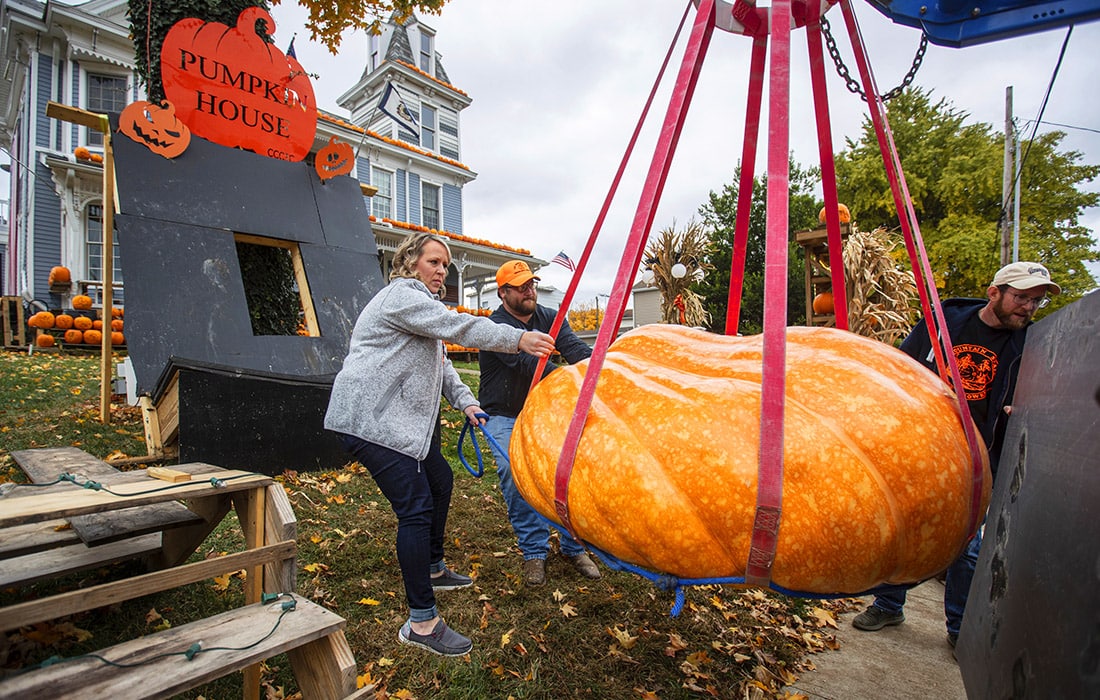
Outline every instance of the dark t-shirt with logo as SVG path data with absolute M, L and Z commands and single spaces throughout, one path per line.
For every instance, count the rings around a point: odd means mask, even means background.
M 999 360 L 1012 335 L 1012 330 L 992 328 L 982 321 L 979 314 L 974 314 L 958 337 L 953 337 L 954 351 L 963 386 L 972 416 L 977 425 L 983 425 L 987 417 L 989 405 L 989 389 L 1001 368 Z

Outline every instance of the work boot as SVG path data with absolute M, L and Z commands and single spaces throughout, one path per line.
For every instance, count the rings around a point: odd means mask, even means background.
M 589 557 L 587 553 L 583 552 L 576 555 L 567 557 L 570 562 L 573 566 L 583 577 L 597 580 L 602 578 L 600 571 L 594 561 Z
M 866 631 L 877 631 L 889 626 L 901 624 L 905 618 L 903 612 L 892 613 L 882 608 L 872 604 L 862 613 L 858 615 L 852 620 L 852 624 L 855 628 Z
M 545 559 L 526 559 L 523 565 L 523 576 L 525 585 L 532 587 L 542 586 L 546 580 Z

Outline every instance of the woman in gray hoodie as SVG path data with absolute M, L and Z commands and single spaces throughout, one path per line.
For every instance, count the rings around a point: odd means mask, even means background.
M 411 613 L 397 635 L 400 641 L 446 656 L 461 656 L 471 651 L 472 641 L 447 627 L 437 612 L 434 592 L 471 586 L 471 579 L 451 571 L 444 563 L 444 534 L 453 485 L 453 473 L 440 448 L 439 410 L 441 394 L 474 423 L 481 406 L 445 356 L 444 341 L 491 351 L 545 356 L 554 349 L 552 336 L 495 323 L 489 319 L 448 310 L 440 300 L 451 256 L 445 239 L 425 232 L 408 236 L 395 252 L 389 284 L 377 293 L 360 314 L 351 337 L 349 353 L 335 379 L 325 420 L 325 428 L 339 433 L 344 445 L 370 472 L 398 518 L 397 553 Z

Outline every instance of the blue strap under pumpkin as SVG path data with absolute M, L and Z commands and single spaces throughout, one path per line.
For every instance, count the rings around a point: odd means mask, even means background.
M 748 583 L 744 576 L 728 577 L 682 578 L 672 574 L 654 572 L 622 560 L 578 538 L 580 544 L 598 556 L 603 563 L 611 570 L 633 573 L 648 580 L 661 590 L 673 592 L 675 597 L 669 616 L 678 617 L 685 603 L 685 588 L 691 586 L 722 585 L 744 585 Z M 781 586 L 773 582 L 769 582 L 768 589 L 786 596 L 818 600 L 876 595 L 906 591 L 918 584 L 884 584 L 859 592 L 845 592 L 823 593 L 798 591 Z M 561 526 L 535 511 L 537 515 L 548 524 L 557 527 Z

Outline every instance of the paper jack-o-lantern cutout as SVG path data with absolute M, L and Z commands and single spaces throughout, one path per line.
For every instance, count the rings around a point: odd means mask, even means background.
M 883 583 L 912 583 L 934 575 L 953 561 L 970 535 L 972 489 L 980 489 L 980 513 L 988 502 L 990 475 L 986 458 L 981 482 L 975 485 L 972 461 L 953 392 L 935 374 L 889 345 L 834 328 L 787 328 L 782 511 L 771 581 L 790 590 L 821 594 L 861 592 Z M 570 518 L 579 537 L 602 550 L 643 567 L 685 578 L 744 577 L 756 507 L 760 421 L 762 336 L 736 337 L 715 335 L 676 325 L 650 324 L 623 335 L 607 351 L 567 489 Z M 555 370 L 534 388 L 517 420 L 510 445 L 511 471 L 521 493 L 532 507 L 555 521 L 556 466 L 589 361 Z
M 191 133 L 187 126 L 176 117 L 174 104 L 166 100 L 159 105 L 143 101 L 133 102 L 124 109 L 119 118 L 119 131 L 158 154 L 169 159 L 177 157 L 185 151 L 190 143 Z
M 183 19 L 172 26 L 165 38 L 161 54 L 161 71 L 165 93 L 177 107 L 179 116 L 196 135 L 227 147 L 238 147 L 281 160 L 300 161 L 308 155 L 316 132 L 317 108 L 311 79 L 298 62 L 267 42 L 256 32 L 256 21 L 263 20 L 269 31 L 274 33 L 275 25 L 268 11 L 251 6 L 240 13 L 235 28 L 194 18 Z
M 329 144 L 318 151 L 315 158 L 315 169 L 320 178 L 324 180 L 340 175 L 350 173 L 354 168 L 354 150 L 350 144 L 337 141 L 336 137 L 330 137 Z

